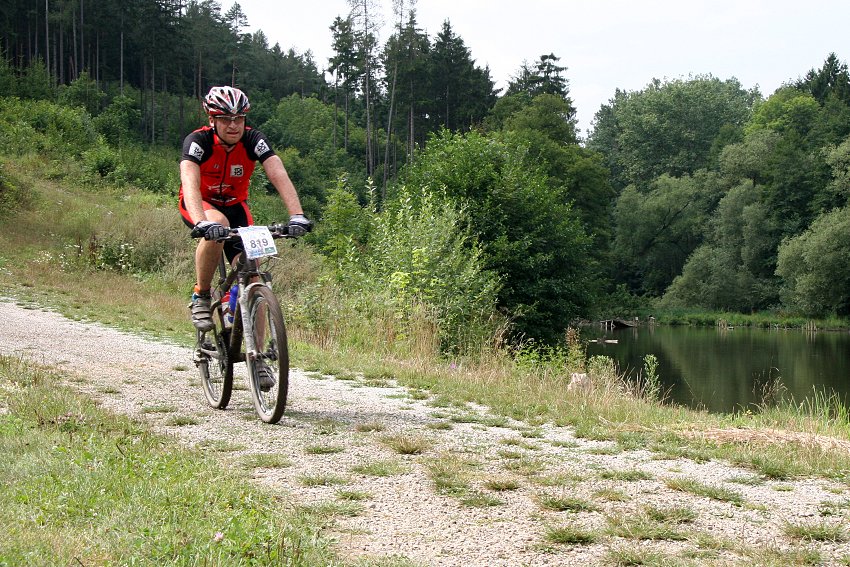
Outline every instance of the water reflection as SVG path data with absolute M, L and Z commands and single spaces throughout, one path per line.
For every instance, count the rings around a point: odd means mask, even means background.
M 585 329 L 584 338 L 604 340 L 588 343 L 588 355 L 602 354 L 614 358 L 622 371 L 633 377 L 642 371 L 644 355 L 653 353 L 659 361 L 658 372 L 664 387 L 670 389 L 670 398 L 677 403 L 716 412 L 727 412 L 761 401 L 764 386 L 777 377 L 798 402 L 811 396 L 815 390 L 830 393 L 835 391 L 846 403 L 850 385 L 850 332 L 826 332 L 808 333 L 798 330 L 772 330 L 741 328 L 728 329 L 656 326 L 644 326 L 635 328 L 606 332 L 598 329 Z

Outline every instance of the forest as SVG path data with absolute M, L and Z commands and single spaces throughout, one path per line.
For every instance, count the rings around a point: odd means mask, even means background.
M 0 144 L 5 160 L 28 152 L 79 162 L 93 184 L 132 185 L 159 195 L 175 196 L 181 138 L 204 123 L 199 100 L 212 84 L 231 84 L 246 90 L 253 104 L 248 123 L 267 134 L 289 170 L 309 215 L 319 222 L 310 243 L 335 268 L 340 285 L 386 290 L 399 316 L 412 318 L 417 304 L 432 318 L 444 351 L 460 350 L 503 327 L 508 338 L 557 343 L 573 321 L 681 309 L 846 317 L 850 312 L 850 80 L 847 63 L 831 52 L 809 69 L 788 69 L 789 81 L 771 94 L 745 88 L 737 79 L 703 75 L 661 80 L 649 77 L 643 90 L 615 92 L 597 111 L 587 140 L 579 138 L 568 78 L 568 63 L 552 52 L 521 64 L 502 92 L 447 20 L 433 38 L 418 27 L 414 2 L 394 2 L 390 37 L 380 45 L 375 27 L 380 15 L 371 0 L 349 0 L 350 11 L 327 23 L 333 34 L 333 57 L 326 62 L 270 43 L 263 32 L 245 33 L 248 22 L 238 3 L 226 8 L 214 0 L 3 0 L 0 76 L 3 98 Z M 0 204 L 9 202 L 12 182 L 0 176 Z

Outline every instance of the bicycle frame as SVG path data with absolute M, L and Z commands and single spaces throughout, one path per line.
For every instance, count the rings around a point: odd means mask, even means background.
M 236 264 L 227 272 L 226 256 L 222 255 L 219 267 L 221 277 L 217 286 L 222 296 L 232 287 L 234 281 L 238 281 L 239 287 L 239 295 L 237 303 L 236 312 L 232 314 L 234 319 L 227 338 L 228 351 L 234 362 L 252 361 L 256 354 L 256 346 L 250 333 L 245 334 L 244 329 L 249 327 L 250 323 L 247 304 L 250 288 L 266 285 L 271 278 L 268 273 L 259 271 L 259 264 L 257 260 L 247 258 L 243 255 L 239 256 Z M 241 346 L 243 339 L 245 343 L 245 356 L 241 351 Z M 220 300 L 213 308 L 222 309 Z M 259 277 L 263 281 L 251 281 Z

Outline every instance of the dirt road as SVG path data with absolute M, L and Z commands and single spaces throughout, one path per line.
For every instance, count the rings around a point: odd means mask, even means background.
M 255 482 L 299 504 L 340 502 L 340 490 L 367 496 L 356 513 L 339 515 L 330 531 L 343 557 L 405 557 L 414 565 L 473 567 L 602 565 L 625 553 L 659 553 L 679 564 L 753 565 L 759 558 L 801 549 L 816 550 L 825 565 L 838 565 L 850 555 L 850 543 L 796 541 L 783 533 L 786 525 L 848 523 L 850 491 L 846 485 L 813 478 L 778 482 L 760 480 L 751 472 L 718 462 L 698 463 L 685 459 L 666 459 L 646 450 L 622 450 L 613 443 L 574 438 L 571 428 L 537 427 L 496 417 L 479 407 L 437 407 L 433 399 L 389 382 L 370 384 L 361 379 L 340 379 L 293 370 L 288 411 L 278 426 L 264 425 L 254 416 L 247 390 L 237 390 L 226 412 L 207 407 L 189 349 L 128 334 L 100 325 L 71 321 L 46 310 L 24 307 L 0 299 L 0 351 L 59 368 L 70 375 L 69 384 L 94 398 L 111 411 L 129 414 L 189 445 L 206 447 L 228 463 L 244 462 L 247 455 L 273 454 L 289 466 L 253 469 Z M 639 539 L 637 519 L 650 524 L 662 511 L 681 513 L 672 530 L 684 539 Z M 687 479 L 740 494 L 740 503 L 703 497 L 669 487 L 677 479 Z M 566 544 L 553 542 L 553 530 L 567 526 L 595 536 L 594 543 Z M 422 454 L 402 455 L 386 440 L 393 437 L 422 444 Z M 461 484 L 456 490 L 437 490 L 434 470 Z

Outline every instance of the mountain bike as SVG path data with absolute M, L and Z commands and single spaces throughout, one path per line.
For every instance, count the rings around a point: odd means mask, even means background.
M 247 369 L 247 383 L 256 412 L 262 421 L 272 424 L 277 423 L 283 415 L 287 399 L 289 382 L 289 355 L 285 324 L 279 303 L 271 288 L 271 273 L 262 270 L 264 261 L 276 254 L 275 239 L 289 237 L 286 224 L 232 228 L 228 236 L 217 241 L 242 243 L 242 251 L 230 269 L 223 252 L 218 267 L 218 279 L 211 289 L 214 328 L 209 331 L 198 331 L 194 361 L 199 370 L 206 398 L 211 407 L 225 410 L 231 398 L 235 363 L 245 362 Z

